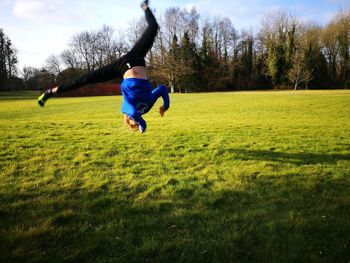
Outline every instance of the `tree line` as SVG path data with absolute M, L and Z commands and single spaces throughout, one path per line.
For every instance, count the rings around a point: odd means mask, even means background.
M 208 91 L 302 87 L 311 89 L 350 88 L 350 9 L 340 10 L 330 22 L 324 26 L 311 22 L 304 22 L 292 14 L 281 11 L 268 15 L 262 20 L 259 29 L 238 31 L 229 18 L 216 17 L 202 18 L 195 8 L 190 10 L 173 7 L 168 9 L 158 19 L 160 30 L 152 49 L 147 56 L 149 74 L 153 83 L 165 83 L 175 92 L 189 92 Z M 122 56 L 129 50 L 145 29 L 146 23 L 142 17 L 139 21 L 132 21 L 127 31 L 122 32 L 105 25 L 99 30 L 82 32 L 73 36 L 67 48 L 58 55 L 51 55 L 41 69 L 27 67 L 22 70 L 22 89 L 36 89 L 61 84 L 77 76 L 105 65 Z M 8 80 L 11 75 L 6 75 Z

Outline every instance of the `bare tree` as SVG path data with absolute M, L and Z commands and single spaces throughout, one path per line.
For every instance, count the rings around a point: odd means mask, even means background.
M 217 58 L 219 58 L 220 61 L 222 57 L 222 35 L 220 31 L 220 19 L 219 17 L 215 17 L 212 23 L 212 32 L 211 39 L 214 49 L 215 54 Z
M 49 72 L 45 69 L 39 69 L 32 67 L 24 67 L 21 73 L 23 78 L 24 86 L 27 90 L 36 90 L 40 89 L 54 86 L 55 82 L 54 79 L 54 75 Z
M 184 26 L 184 21 L 183 23 L 184 18 L 183 14 L 179 7 L 171 7 L 173 8 L 168 8 L 165 12 L 163 22 L 163 26 L 161 27 L 162 35 L 164 41 L 163 42 L 165 46 L 164 47 L 169 50 L 172 43 L 173 37 L 174 35 L 182 37 L 182 30 Z
M 150 69 L 150 76 L 154 78 L 164 80 L 168 82 L 172 93 L 175 92 L 175 87 L 178 82 L 185 76 L 191 75 L 193 73 L 193 69 L 180 61 L 176 59 L 176 57 L 168 53 L 165 57 L 161 58 L 161 57 L 156 58 L 152 61 L 154 66 Z M 181 92 L 181 90 L 178 91 Z
M 184 13 L 186 28 L 191 41 L 193 42 L 197 42 L 198 40 L 199 34 L 199 20 L 200 16 L 197 11 L 195 7 L 193 7 L 189 12 L 186 10 L 183 11 Z
M 225 62 L 226 63 L 231 52 L 234 41 L 238 38 L 236 29 L 234 27 L 230 19 L 226 18 L 223 18 L 219 23 L 220 32 L 220 36 L 222 43 L 222 48 L 223 58 Z
M 175 34 L 178 38 L 180 43 L 186 31 L 187 32 L 192 42 L 197 41 L 199 36 L 199 17 L 200 17 L 195 8 L 193 8 L 189 11 L 185 9 L 181 9 L 178 7 L 171 7 L 166 10 L 162 18 L 159 19 L 162 25 L 160 31 L 159 38 L 161 38 L 162 46 L 167 50 L 169 50 L 172 44 L 173 37 Z
M 54 55 L 50 55 L 47 59 L 44 66 L 48 71 L 49 72 L 55 75 L 57 75 L 61 73 L 61 65 L 60 58 Z
M 94 32 L 90 32 L 86 31 L 73 36 L 73 37 L 70 44 L 73 52 L 77 54 L 79 60 L 82 61 L 84 68 L 85 68 L 89 71 L 93 70 L 94 69 L 98 66 L 97 50 L 96 39 L 97 41 L 97 36 Z
M 70 48 L 61 54 L 62 59 L 66 65 L 74 69 L 77 65 L 84 68 L 89 71 L 99 68 L 114 61 L 118 57 L 125 53 L 126 48 L 124 36 L 118 41 L 114 40 L 114 30 L 112 27 L 104 25 L 100 30 L 96 31 L 86 31 L 73 36 L 70 44 Z
M 98 38 L 100 46 L 100 50 L 102 58 L 102 62 L 106 62 L 110 63 L 113 61 L 114 57 L 114 52 L 113 47 L 114 49 L 114 43 L 113 38 L 114 30 L 111 26 L 104 25 L 100 31 L 98 33 Z
M 114 58 L 119 58 L 123 55 L 127 53 L 129 49 L 128 45 L 126 43 L 126 36 L 124 32 L 120 31 L 119 31 L 113 42 L 113 44 L 112 53 Z
M 78 60 L 77 54 L 71 49 L 66 49 L 61 53 L 60 57 L 65 66 L 69 68 L 75 69 L 80 67 Z
M 307 64 L 305 60 L 305 55 L 300 51 L 298 51 L 294 56 L 292 66 L 288 73 L 288 77 L 291 82 L 294 83 L 294 88 L 293 95 L 294 95 L 296 91 L 299 84 L 310 81 L 312 78 L 312 72 L 308 69 Z
M 126 43 L 127 49 L 131 49 L 133 46 L 140 38 L 146 27 L 145 17 L 144 19 L 143 17 L 138 20 L 134 20 L 129 23 L 129 26 L 127 30 L 126 39 Z

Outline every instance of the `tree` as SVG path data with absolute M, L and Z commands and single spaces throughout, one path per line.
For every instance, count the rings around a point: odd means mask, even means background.
M 252 33 L 247 33 L 249 32 L 242 31 L 240 39 L 237 46 L 235 54 L 233 60 L 233 80 L 236 87 L 242 87 L 247 88 L 253 86 L 253 82 L 254 74 L 253 75 L 254 67 L 254 56 L 253 52 L 254 42 Z
M 251 34 L 247 34 L 242 40 L 242 63 L 244 66 L 244 72 L 245 76 L 250 80 L 253 72 L 253 38 Z
M 62 70 L 61 69 L 61 63 L 59 57 L 55 56 L 56 55 L 52 55 L 48 57 L 46 61 L 45 66 L 44 66 L 47 71 L 55 75 L 59 75 L 60 74 Z
M 312 77 L 311 73 L 307 67 L 307 63 L 306 63 L 304 54 L 300 51 L 298 51 L 294 56 L 292 62 L 292 66 L 289 71 L 288 73 L 288 77 L 290 81 L 294 84 L 294 90 L 293 95 L 294 95 L 299 84 L 310 81 Z
M 203 88 L 202 86 L 201 90 L 212 90 L 217 85 L 220 74 L 221 74 L 220 63 L 215 53 L 212 43 L 212 36 L 213 28 L 211 23 L 207 19 L 202 28 L 201 36 L 202 40 L 201 45 L 199 49 L 199 53 L 200 65 L 199 69 L 201 78 L 200 78 Z
M 188 74 L 184 75 L 180 82 L 181 87 L 186 91 L 196 91 L 199 83 L 199 63 L 200 65 L 199 57 L 197 54 L 195 43 L 191 41 L 188 32 L 185 32 L 183 37 L 181 43 L 179 50 L 180 60 L 181 63 L 183 68 L 189 68 L 188 70 Z
M 340 80 L 345 87 L 350 87 L 350 54 L 349 56 L 350 50 L 350 9 L 345 11 L 340 10 L 336 17 L 337 33 L 336 37 L 338 45 L 338 59 L 337 63 L 339 68 L 339 76 Z
M 321 36 L 322 28 L 318 25 L 314 23 L 308 23 L 303 25 L 300 29 L 301 30 L 299 39 L 297 44 L 304 50 L 306 66 L 312 75 L 310 83 L 306 82 L 306 87 L 309 88 L 317 88 L 317 89 L 329 87 L 329 79 L 326 58 L 322 52 L 323 48 L 321 41 Z
M 85 72 L 84 70 L 76 68 L 69 68 L 65 69 L 56 76 L 56 81 L 57 85 L 62 85 L 67 82 L 80 76 L 84 74 Z
M 331 22 L 323 31 L 322 36 L 323 50 L 326 60 L 327 60 L 329 77 L 333 86 L 336 82 L 337 78 L 337 64 L 338 50 L 336 37 L 336 33 L 337 29 L 335 24 Z
M 115 41 L 113 36 L 114 30 L 113 28 L 105 25 L 99 30 L 95 31 L 85 31 L 80 33 L 73 36 L 70 43 L 70 48 L 62 53 L 61 57 L 63 61 L 68 67 L 72 68 L 81 67 L 89 71 L 99 68 L 114 61 L 117 57 L 117 53 L 121 54 L 124 50 L 121 49 L 120 44 Z
M 152 60 L 154 65 L 150 69 L 150 73 L 151 77 L 164 81 L 168 82 L 171 89 L 171 92 L 175 92 L 175 87 L 177 87 L 178 91 L 181 92 L 181 87 L 182 86 L 178 85 L 183 78 L 193 73 L 193 69 L 188 65 L 182 62 L 180 58 L 181 54 L 180 53 L 180 48 L 178 44 L 178 40 L 176 35 L 174 35 L 171 47 L 169 51 L 164 50 L 161 52 L 162 56 L 154 56 Z
M 123 55 L 127 53 L 129 49 L 126 43 L 125 36 L 124 32 L 120 31 L 119 31 L 115 39 L 112 43 L 113 43 L 112 56 L 114 59 L 118 59 L 119 58 Z
M 94 70 L 97 66 L 97 53 L 96 46 L 95 42 L 97 38 L 95 34 L 92 32 L 85 31 L 74 36 L 73 37 L 70 45 L 73 51 L 78 57 L 81 62 L 83 67 L 89 71 L 90 71 Z
M 43 90 L 49 87 L 51 87 L 55 86 L 55 75 L 54 75 L 43 68 L 42 69 L 38 69 L 33 67 L 24 67 L 22 72 L 22 76 L 24 84 L 25 89 L 28 90 Z
M 188 33 L 190 40 L 194 43 L 196 43 L 198 37 L 199 29 L 199 25 L 198 21 L 200 17 L 200 16 L 197 12 L 197 11 L 194 6 L 190 11 L 191 12 L 185 12 L 186 20 L 186 32 Z
M 75 69 L 80 67 L 80 63 L 78 62 L 78 58 L 76 53 L 71 49 L 66 49 L 61 53 L 60 58 L 66 67 L 69 68 Z
M 274 85 L 282 85 L 287 83 L 285 83 L 295 47 L 295 36 L 297 28 L 297 20 L 293 15 L 289 15 L 285 12 L 280 11 L 278 13 L 267 16 L 263 22 L 263 32 L 266 36 L 266 42 L 267 52 L 266 63 L 268 70 L 268 72 L 272 79 Z
M 0 89 L 3 90 L 9 90 L 13 87 L 11 87 L 11 82 L 12 78 L 16 75 L 17 70 L 16 66 L 18 62 L 17 57 L 17 53 L 16 49 L 12 46 L 12 42 L 4 32 L 2 28 L 0 28 Z
M 199 73 L 195 66 L 196 60 L 199 65 L 195 42 L 198 37 L 199 26 L 198 23 L 199 16 L 197 12 L 194 8 L 189 11 L 176 7 L 166 9 L 165 13 L 159 21 L 161 24 L 160 30 L 149 56 L 151 64 L 149 68 L 151 73 L 150 76 L 154 79 L 159 80 L 163 80 L 169 83 L 172 93 L 177 89 L 180 93 L 183 89 L 188 90 L 195 90 L 195 82 L 199 79 L 194 76 Z
M 181 38 L 183 35 L 183 31 L 185 28 L 184 13 L 177 7 L 171 7 L 173 8 L 168 8 L 165 12 L 163 22 L 163 24 L 161 28 L 161 32 L 162 32 L 161 36 L 163 39 L 163 43 L 165 50 L 169 50 L 173 42 L 173 36 L 177 36 Z M 182 39 L 178 39 L 179 42 Z
M 98 38 L 98 47 L 100 55 L 100 62 L 101 66 L 106 63 L 112 63 L 115 58 L 115 47 L 116 45 L 114 39 L 113 41 L 113 36 L 114 30 L 111 26 L 104 25 L 101 30 L 97 32 Z

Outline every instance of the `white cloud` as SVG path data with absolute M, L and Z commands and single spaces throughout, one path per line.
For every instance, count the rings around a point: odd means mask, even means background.
M 13 9 L 13 13 L 16 17 L 31 21 L 38 22 L 43 22 L 48 20 L 55 19 L 60 16 L 59 12 L 56 12 L 57 8 L 57 6 L 55 6 L 55 2 L 50 3 L 48 2 L 37 0 L 20 0 L 16 1 Z
M 53 22 L 58 24 L 63 23 L 69 22 L 77 19 L 82 20 L 89 18 L 89 16 L 85 16 L 81 13 L 79 11 L 75 12 L 70 11 L 67 5 L 64 5 L 64 1 L 54 0 L 49 1 L 45 0 L 16 0 L 13 7 L 13 15 L 18 18 L 20 18 L 32 22 L 42 23 L 49 22 Z M 72 3 L 72 9 L 75 9 Z
M 14 1 L 12 0 L 2 0 L 1 4 L 8 5 L 9 5 Z

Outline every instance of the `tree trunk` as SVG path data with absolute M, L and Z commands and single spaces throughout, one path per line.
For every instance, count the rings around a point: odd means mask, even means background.
M 295 88 L 294 86 L 293 96 L 294 96 L 297 89 L 298 84 L 299 83 L 295 82 Z
M 171 93 L 175 93 L 175 89 L 174 84 L 173 82 L 170 82 Z

